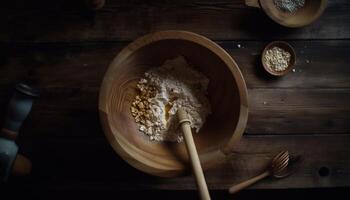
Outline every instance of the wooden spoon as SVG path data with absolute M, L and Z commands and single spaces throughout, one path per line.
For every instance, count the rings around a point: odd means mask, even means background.
M 278 178 L 283 178 L 289 175 L 291 173 L 286 173 L 286 170 L 289 163 L 289 152 L 287 151 L 282 151 L 275 156 L 271 162 L 269 169 L 257 176 L 240 183 L 229 188 L 229 194 L 233 194 L 253 184 L 262 179 L 272 175 L 273 177 Z
M 181 108 L 177 111 L 177 113 L 178 117 L 184 137 L 186 148 L 190 158 L 192 166 L 200 196 L 202 200 L 210 200 L 210 197 L 208 189 L 203 172 L 198 155 L 192 135 L 191 129 L 190 125 L 191 123 L 185 110 Z

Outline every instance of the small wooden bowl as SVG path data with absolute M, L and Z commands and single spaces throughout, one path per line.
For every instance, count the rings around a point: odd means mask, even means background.
M 292 13 L 283 11 L 276 7 L 273 0 L 245 0 L 246 5 L 259 8 L 262 8 L 265 13 L 273 20 L 279 24 L 288 27 L 294 28 L 298 27 L 302 27 L 310 24 L 316 20 L 321 16 L 325 9 L 327 4 L 327 0 L 305 0 L 305 6 L 296 11 Z
M 264 68 L 269 74 L 276 76 L 282 76 L 286 74 L 292 70 L 295 65 L 296 59 L 296 55 L 294 50 L 292 46 L 286 42 L 280 41 L 276 41 L 269 43 L 264 49 L 261 56 L 261 61 Z M 269 68 L 266 63 L 264 59 L 264 57 L 267 51 L 268 50 L 274 47 L 278 47 L 290 53 L 291 55 L 291 59 L 289 64 L 287 68 L 283 71 L 275 71 Z
M 193 135 L 201 162 L 204 170 L 214 166 L 226 159 L 226 155 L 231 153 L 233 146 L 238 142 L 244 131 L 246 125 L 248 114 L 247 88 L 242 75 L 236 63 L 228 53 L 212 41 L 200 35 L 184 31 L 163 31 L 144 36 L 134 41 L 122 50 L 110 65 L 106 73 L 100 90 L 99 103 L 100 118 L 106 137 L 116 152 L 131 165 L 140 170 L 151 174 L 166 177 L 182 175 L 190 166 L 187 152 L 184 143 L 163 143 L 150 141 L 148 137 L 141 133 L 130 112 L 130 104 L 138 93 L 136 85 L 139 80 L 148 69 L 162 65 L 165 61 L 181 55 L 199 71 L 206 75 L 210 80 L 208 88 L 208 97 L 211 104 L 212 111 L 199 133 Z

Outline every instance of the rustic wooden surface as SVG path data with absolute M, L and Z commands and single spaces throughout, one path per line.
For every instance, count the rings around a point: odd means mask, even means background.
M 137 37 L 153 31 L 171 29 L 182 29 L 202 34 L 214 40 L 231 54 L 241 69 L 249 90 L 250 115 L 245 135 L 226 162 L 217 168 L 206 172 L 207 182 L 210 189 L 225 190 L 232 184 L 259 173 L 274 153 L 286 148 L 292 153 L 301 154 L 305 159 L 301 169 L 289 178 L 281 180 L 264 180 L 252 188 L 263 189 L 350 187 L 350 55 L 350 2 L 345 0 L 332 0 L 321 19 L 310 26 L 299 29 L 288 29 L 275 24 L 258 9 L 246 7 L 243 0 L 183 0 L 179 1 L 107 0 L 105 7 L 98 12 L 86 11 L 78 1 L 59 0 L 51 1 L 37 0 L 31 1 L 15 0 L 3 4 L 0 8 L 0 118 L 5 115 L 6 105 L 11 94 L 11 87 L 20 80 L 30 81 L 41 89 L 42 95 L 35 103 L 29 118 L 25 123 L 18 141 L 21 151 L 33 160 L 33 173 L 27 177 L 17 177 L 10 180 L 9 186 L 33 191 L 39 187 L 46 191 L 89 190 L 145 190 L 151 189 L 164 190 L 193 190 L 196 186 L 191 176 L 173 179 L 163 179 L 150 176 L 134 170 L 117 156 L 104 138 L 98 115 L 98 92 L 104 73 L 112 59 L 124 46 Z M 263 72 L 258 62 L 262 48 L 271 40 L 287 40 L 296 50 L 297 58 L 296 71 L 278 79 L 270 77 Z

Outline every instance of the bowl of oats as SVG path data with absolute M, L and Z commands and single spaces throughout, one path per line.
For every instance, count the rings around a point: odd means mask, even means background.
M 292 46 L 286 42 L 280 41 L 276 41 L 269 43 L 264 49 L 261 56 L 261 58 L 262 64 L 265 70 L 270 74 L 274 76 L 281 76 L 285 75 L 292 70 L 295 65 L 296 59 L 296 55 L 294 50 Z
M 107 70 L 100 89 L 99 104 L 99 110 L 101 123 L 108 141 L 114 149 L 124 160 L 137 169 L 150 174 L 165 177 L 179 176 L 189 172 L 189 159 L 183 139 L 176 113 L 179 108 L 185 109 L 189 116 L 194 139 L 202 166 L 204 170 L 213 167 L 226 159 L 243 134 L 246 125 L 248 114 L 247 88 L 243 77 L 236 63 L 230 55 L 214 42 L 200 35 L 185 31 L 161 31 L 144 36 L 136 40 L 124 48 L 114 59 Z
M 247 5 L 250 6 L 260 8 L 273 20 L 277 23 L 284 26 L 293 28 L 306 26 L 317 20 L 323 13 L 327 5 L 327 0 L 245 0 Z

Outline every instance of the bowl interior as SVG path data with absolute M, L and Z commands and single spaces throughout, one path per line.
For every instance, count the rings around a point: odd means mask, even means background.
M 223 61 L 214 53 L 208 49 L 196 43 L 190 41 L 179 39 L 165 39 L 149 43 L 149 44 L 135 51 L 129 56 L 118 63 L 114 63 L 116 66 L 109 76 L 113 78 L 107 100 L 107 115 L 109 127 L 114 137 L 116 137 L 120 140 L 127 141 L 129 148 L 141 158 L 147 157 L 158 162 L 159 166 L 171 168 L 176 167 L 180 168 L 187 166 L 188 157 L 183 143 L 162 143 L 150 141 L 143 133 L 139 132 L 138 127 L 133 118 L 130 112 L 130 105 L 134 98 L 139 93 L 136 89 L 136 85 L 139 80 L 148 69 L 152 67 L 157 67 L 163 64 L 167 59 L 171 59 L 181 55 L 199 71 L 206 75 L 210 80 L 208 88 L 208 97 L 211 104 L 212 112 L 208 117 L 205 124 L 199 132 L 193 134 L 199 155 L 204 155 L 222 148 L 227 144 L 233 134 L 238 121 L 240 110 L 240 98 L 236 82 L 231 71 Z M 206 168 L 205 163 L 203 168 Z
M 299 27 L 307 25 L 311 23 L 321 16 L 326 6 L 326 0 L 305 0 L 305 5 L 301 8 L 295 12 L 290 13 L 290 12 L 281 11 L 280 9 L 275 6 L 274 1 L 275 0 L 261 0 L 260 3 L 261 6 L 268 16 L 278 23 L 285 26 L 290 27 Z
M 296 55 L 294 50 L 292 46 L 285 42 L 281 41 L 275 41 L 270 43 L 264 48 L 261 58 L 262 63 L 265 70 L 272 75 L 277 76 L 281 76 L 286 74 L 291 71 L 295 64 L 296 59 Z M 267 50 L 268 50 L 274 47 L 278 47 L 290 53 L 291 55 L 291 59 L 289 64 L 286 70 L 282 71 L 275 71 L 269 68 L 266 64 L 264 58 L 265 55 Z

